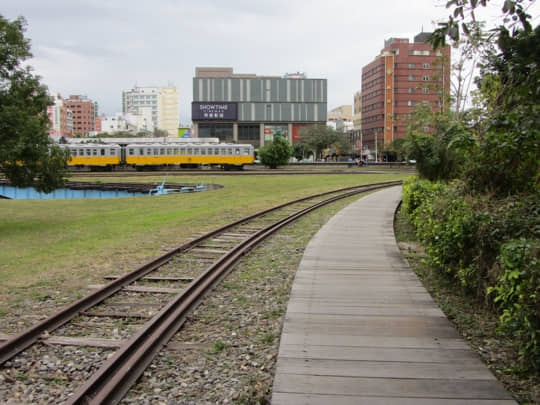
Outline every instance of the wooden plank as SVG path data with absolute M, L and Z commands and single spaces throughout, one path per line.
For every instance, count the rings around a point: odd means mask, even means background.
M 154 287 L 138 286 L 127 286 L 122 288 L 123 291 L 135 292 L 146 293 L 153 293 L 174 294 L 182 293 L 182 289 L 170 288 Z M 96 284 L 94 285 L 88 285 L 87 288 L 90 289 L 99 289 L 105 286 L 100 284 Z
M 173 282 L 190 282 L 194 280 L 194 278 L 192 277 L 168 277 L 150 276 L 146 276 L 148 277 L 144 277 L 140 280 L 149 281 L 154 281 L 158 282 L 162 281 Z M 120 278 L 119 276 L 113 275 L 108 275 L 110 276 L 105 276 L 104 279 L 110 280 L 114 280 Z
M 189 250 L 189 253 L 204 254 L 217 254 L 222 255 L 228 252 L 227 250 L 221 250 L 213 249 L 202 247 L 198 247 Z
M 479 361 L 459 364 L 451 363 L 425 363 L 413 361 L 407 362 L 396 362 L 364 361 L 313 359 L 308 360 L 289 358 L 284 358 L 280 365 L 279 372 L 287 374 L 295 374 L 329 376 L 340 376 L 374 378 L 399 378 L 459 380 L 463 379 L 484 380 L 495 380 L 494 376 L 486 370 L 484 364 Z
M 286 393 L 274 392 L 272 396 L 272 405 L 328 405 L 329 403 L 333 405 L 516 405 L 515 401 L 511 400 L 494 400 L 490 399 L 484 400 L 471 399 L 431 398 L 384 397 L 364 397 L 341 395 L 337 394 L 332 396 L 316 394 L 296 393 Z
M 373 396 L 382 397 L 435 398 L 440 399 L 473 399 L 496 400 L 512 400 L 511 396 L 506 392 L 500 383 L 493 381 L 465 379 L 467 380 L 423 379 L 376 378 L 321 376 L 286 374 L 278 373 L 275 378 L 274 387 L 274 392 L 284 392 L 332 395 L 344 395 L 355 396 L 360 398 Z
M 93 347 L 112 348 L 116 348 L 120 347 L 124 342 L 123 340 L 99 338 L 81 337 L 53 336 L 48 336 L 40 339 L 41 342 L 45 344 L 55 345 L 76 346 L 88 346 Z
M 82 315 L 90 317 L 98 317 L 119 318 L 123 318 L 144 319 L 148 319 L 152 316 L 147 315 L 137 314 L 124 313 L 116 312 L 89 312 L 85 311 L 80 314 Z

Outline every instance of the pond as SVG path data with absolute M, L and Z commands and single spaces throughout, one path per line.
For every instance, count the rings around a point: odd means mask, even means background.
M 110 189 L 106 190 L 86 188 L 84 189 L 75 189 L 67 188 L 57 189 L 50 193 L 39 192 L 30 187 L 20 188 L 4 184 L 0 184 L 0 196 L 5 198 L 18 200 L 25 199 L 82 199 L 80 198 L 92 199 L 126 197 L 143 196 L 148 196 L 148 192 L 138 192 Z

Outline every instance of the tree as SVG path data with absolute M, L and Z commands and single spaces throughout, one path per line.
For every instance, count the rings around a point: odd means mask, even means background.
M 406 142 L 407 142 L 406 138 L 402 137 L 398 137 L 400 138 L 395 138 L 388 146 L 388 150 L 393 153 L 395 154 L 396 160 L 396 161 L 400 162 L 406 160 L 407 156 Z
M 30 52 L 30 42 L 24 36 L 26 22 L 22 16 L 11 22 L 0 15 L 0 169 L 14 186 L 32 186 L 41 191 L 49 192 L 63 185 L 69 153 L 52 144 L 48 136 L 49 121 L 46 108 L 53 103 L 47 93 L 47 89 L 32 72 L 30 67 L 23 67 L 22 62 L 32 56 Z
M 281 165 L 287 164 L 292 155 L 293 150 L 287 139 L 281 136 L 275 136 L 273 141 L 264 146 L 259 149 L 258 153 L 262 164 L 272 169 L 274 169 Z
M 466 180 L 472 190 L 479 192 L 491 192 L 500 196 L 528 192 L 539 187 L 540 157 L 540 70 L 538 64 L 540 57 L 540 25 L 533 30 L 516 30 L 512 35 L 506 30 L 501 30 L 499 41 L 500 52 L 491 55 L 482 70 L 483 74 L 478 82 L 483 99 L 489 106 L 485 132 L 478 139 L 478 153 L 472 161 L 467 172 Z
M 349 140 L 345 134 L 340 133 L 329 127 L 324 125 L 315 125 L 300 130 L 300 144 L 304 145 L 307 148 L 315 153 L 316 158 L 321 158 L 323 150 L 334 147 L 340 151 L 340 153 L 346 153 L 351 150 L 351 146 Z
M 299 143 L 296 143 L 293 147 L 293 157 L 294 157 L 299 161 L 301 161 L 312 156 L 313 152 L 303 144 Z
M 421 103 L 414 108 L 411 119 L 408 124 L 408 132 L 405 143 L 405 148 L 409 159 L 416 159 L 416 166 L 420 176 L 431 181 L 444 181 L 454 179 L 460 176 L 463 163 L 474 147 L 474 139 L 471 131 L 462 120 L 458 121 L 450 111 L 433 111 L 427 103 Z

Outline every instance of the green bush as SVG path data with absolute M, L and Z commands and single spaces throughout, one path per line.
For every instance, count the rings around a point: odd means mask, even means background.
M 488 293 L 494 294 L 494 301 L 501 312 L 500 321 L 500 328 L 513 334 L 519 346 L 519 354 L 525 369 L 540 370 L 540 263 L 539 259 L 540 245 L 538 239 L 526 239 L 522 238 L 509 241 L 502 246 L 498 260 L 500 266 L 503 272 L 496 285 L 488 289 Z
M 444 272 L 459 280 L 462 287 L 469 292 L 477 292 L 481 290 L 486 270 L 479 269 L 475 260 L 478 254 L 478 245 L 477 232 L 483 223 L 489 222 L 489 215 L 474 210 L 474 201 L 463 196 L 458 185 L 453 185 L 436 195 L 430 205 L 424 204 L 419 208 L 414 222 L 417 234 L 426 245 L 426 250 L 429 256 L 430 264 L 440 271 Z
M 429 181 L 415 178 L 407 178 L 403 184 L 402 201 L 402 205 L 410 221 L 414 224 L 417 214 L 418 209 L 423 205 L 427 204 L 428 206 L 433 201 L 434 197 L 444 189 L 443 185 L 439 183 L 433 183 Z
M 275 136 L 273 141 L 260 148 L 258 152 L 262 164 L 272 169 L 274 169 L 281 165 L 287 164 L 293 153 L 293 148 L 289 143 L 287 139 L 281 136 Z

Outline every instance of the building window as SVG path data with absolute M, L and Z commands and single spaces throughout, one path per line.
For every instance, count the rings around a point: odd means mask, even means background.
M 408 91 L 409 94 L 413 94 L 414 92 L 414 88 L 409 88 Z
M 430 79 L 430 77 L 428 76 L 423 76 L 422 79 L 424 81 L 429 81 Z
M 430 64 L 429 63 L 425 63 L 421 66 L 425 69 L 429 69 L 430 68 Z
M 415 64 L 413 63 L 409 63 L 408 66 L 409 69 L 414 69 L 415 68 Z
M 412 107 L 413 105 L 414 107 L 414 101 L 410 100 L 408 102 L 408 106 Z
M 429 88 L 423 88 L 422 90 L 423 94 L 429 94 Z
M 415 80 L 415 76 L 413 75 L 409 75 L 408 78 L 409 81 L 414 81 Z

